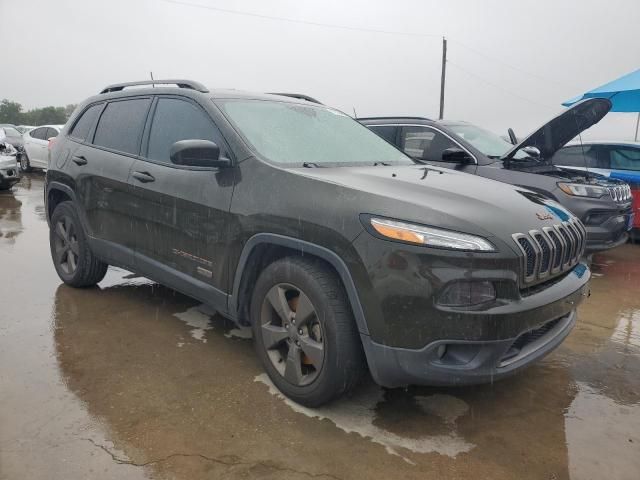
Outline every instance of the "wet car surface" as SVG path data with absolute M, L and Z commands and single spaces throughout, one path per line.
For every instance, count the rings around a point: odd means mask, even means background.
M 580 307 L 577 327 L 558 350 L 520 375 L 490 385 L 460 388 L 417 388 L 385 390 L 368 381 L 350 396 L 318 409 L 306 409 L 283 398 L 268 381 L 259 364 L 246 331 L 237 329 L 189 298 L 122 270 L 112 268 L 97 289 L 76 290 L 62 285 L 51 264 L 42 191 L 44 178 L 41 173 L 26 174 L 11 192 L 0 192 L 0 269 L 2 276 L 0 315 L 0 479 L 274 478 L 283 479 L 314 478 L 355 479 L 371 478 L 636 479 L 640 477 L 640 247 L 629 244 L 593 258 L 592 296 Z

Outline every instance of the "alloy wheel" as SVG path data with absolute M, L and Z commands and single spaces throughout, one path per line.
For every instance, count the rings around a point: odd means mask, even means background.
M 56 222 L 54 230 L 54 251 L 56 260 L 63 272 L 69 275 L 73 274 L 77 268 L 79 256 L 79 246 L 74 223 L 69 216 L 63 216 Z
M 311 384 L 319 375 L 324 364 L 325 354 L 325 348 L 323 330 L 317 314 L 308 296 L 296 287 L 290 284 L 281 283 L 272 287 L 268 292 L 263 302 L 260 321 L 262 342 L 268 356 L 276 371 L 290 383 L 297 386 L 303 386 Z

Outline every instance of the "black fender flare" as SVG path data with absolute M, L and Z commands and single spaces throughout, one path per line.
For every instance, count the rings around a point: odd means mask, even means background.
M 243 275 L 247 266 L 247 262 L 253 250 L 259 245 L 266 244 L 290 248 L 301 253 L 315 256 L 329 263 L 336 271 L 342 281 L 352 308 L 358 329 L 361 334 L 369 335 L 367 324 L 360 300 L 350 272 L 344 261 L 334 252 L 324 247 L 295 238 L 277 234 L 261 233 L 253 236 L 246 242 L 241 253 L 235 273 L 232 292 L 228 300 L 228 309 L 231 316 L 237 319 L 238 311 L 238 304 L 240 292 L 240 286 Z
M 46 183 L 45 195 L 44 195 L 46 218 L 50 227 L 50 215 L 48 202 L 51 191 L 57 190 L 67 195 L 71 200 L 75 206 L 85 232 L 91 236 L 84 209 L 79 204 L 75 191 L 68 185 L 59 181 L 52 180 Z

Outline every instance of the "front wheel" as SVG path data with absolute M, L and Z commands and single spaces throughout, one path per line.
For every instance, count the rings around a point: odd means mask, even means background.
M 341 281 L 332 269 L 322 262 L 294 257 L 290 257 L 275 262 L 267 267 L 261 274 L 255 286 L 251 303 L 251 316 L 256 350 L 261 361 L 270 378 L 280 391 L 293 400 L 308 407 L 317 407 L 345 393 L 357 384 L 365 370 L 364 356 L 354 318 Z
M 25 173 L 29 173 L 32 169 L 30 165 L 30 161 L 26 152 L 27 151 L 22 151 L 20 154 L 20 161 L 19 159 L 20 170 Z
M 55 269 L 62 281 L 67 284 L 74 287 L 87 287 L 94 286 L 104 278 L 109 265 L 98 260 L 90 249 L 89 245 L 72 202 L 64 201 L 57 205 L 51 217 L 50 228 L 50 248 Z

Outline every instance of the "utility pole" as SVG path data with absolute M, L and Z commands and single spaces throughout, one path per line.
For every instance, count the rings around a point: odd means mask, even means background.
M 445 86 L 446 70 L 447 45 L 447 41 L 445 37 L 443 37 L 442 52 L 442 58 L 441 81 L 440 100 L 440 104 L 439 119 L 443 119 L 444 109 Z

